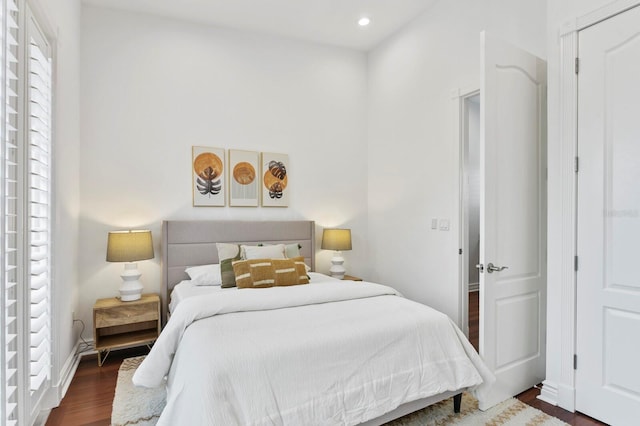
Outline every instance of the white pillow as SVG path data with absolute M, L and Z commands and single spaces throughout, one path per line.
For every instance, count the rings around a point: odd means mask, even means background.
M 287 258 L 292 258 L 301 256 L 300 252 L 301 246 L 299 243 L 291 243 L 293 244 L 289 244 L 285 245 L 285 254 Z
M 220 266 L 219 264 L 211 264 L 207 265 L 203 265 L 186 268 L 185 271 L 190 277 L 192 284 L 200 286 L 214 286 L 222 284 L 222 280 Z
M 255 259 L 285 259 L 285 244 L 275 244 L 277 245 L 255 246 L 251 246 L 241 245 L 241 252 L 243 252 L 246 260 Z

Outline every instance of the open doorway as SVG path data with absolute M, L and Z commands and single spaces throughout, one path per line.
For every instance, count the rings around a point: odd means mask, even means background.
M 478 351 L 479 339 L 479 271 L 476 267 L 480 262 L 480 194 L 481 190 L 480 179 L 480 94 L 476 91 L 463 98 L 462 108 L 463 130 L 462 153 L 462 186 L 461 191 L 462 197 L 461 201 L 463 212 L 462 218 L 464 222 L 461 227 L 463 234 L 462 257 L 464 287 L 468 293 L 467 319 L 468 338 Z
M 462 250 L 468 254 L 465 260 L 468 266 L 466 280 L 468 284 L 469 298 L 468 314 L 469 322 L 469 338 L 477 351 L 479 344 L 479 271 L 476 267 L 480 262 L 480 150 L 480 94 L 465 99 L 466 118 L 465 147 L 465 159 L 467 194 L 466 201 L 467 219 L 468 245 Z

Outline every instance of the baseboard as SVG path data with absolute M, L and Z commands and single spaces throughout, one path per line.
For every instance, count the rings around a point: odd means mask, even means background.
M 576 388 L 544 380 L 540 395 L 537 398 L 548 403 L 562 408 L 571 412 L 575 412 L 575 389 Z
M 38 416 L 34 422 L 32 426 L 45 426 L 49 416 L 51 412 L 51 409 L 47 409 L 40 411 L 40 412 Z
M 556 384 L 552 382 L 545 380 L 541 389 L 541 391 L 537 399 L 539 399 L 555 406 L 557 406 L 558 396 L 558 390 Z
M 93 339 L 89 338 L 91 339 L 84 339 L 78 344 L 81 344 L 85 346 L 84 350 L 80 353 L 79 352 L 79 357 L 81 358 L 90 355 L 96 355 L 97 353 L 98 352 L 94 349 L 94 343 Z
M 45 410 L 53 408 L 58 406 L 66 393 L 77 369 L 80 361 L 80 357 L 78 352 L 81 343 L 80 339 L 74 346 L 71 352 L 62 367 L 59 380 L 57 384 L 53 384 L 49 390 L 44 406 Z
M 60 374 L 60 378 L 57 384 L 53 384 L 48 390 L 42 402 L 42 410 L 39 412 L 35 425 L 45 424 L 49 414 L 53 408 L 58 407 L 66 394 L 73 379 L 83 355 L 87 355 L 94 351 L 79 353 L 80 348 L 85 342 L 78 340 L 72 350 L 62 367 Z
M 477 283 L 469 283 L 468 290 L 470 292 L 480 291 L 479 290 L 479 283 L 475 282 Z
M 90 353 L 96 353 L 92 350 L 88 351 L 86 350 L 80 353 L 80 347 L 86 344 L 90 345 L 89 347 L 93 348 L 93 342 L 79 339 L 74 346 L 74 350 L 63 367 L 61 377 L 61 394 L 60 401 L 65 396 L 81 360 L 82 357 Z
M 560 384 L 558 387 L 558 406 L 566 410 L 571 412 L 575 412 L 575 401 L 576 397 L 575 394 L 576 392 L 574 387 L 564 385 Z
M 41 408 L 33 424 L 35 426 L 45 426 L 52 409 L 59 406 L 67 391 L 78 367 L 80 361 L 80 357 L 78 353 L 80 343 L 80 339 L 74 346 L 71 352 L 62 367 L 60 374 L 60 378 L 57 384 L 52 384 L 43 397 L 41 404 Z

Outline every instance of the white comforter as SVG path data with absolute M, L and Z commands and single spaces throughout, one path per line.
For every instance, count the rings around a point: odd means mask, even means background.
M 443 314 L 428 307 L 403 298 L 392 288 L 376 284 L 340 281 L 298 286 L 222 292 L 184 300 L 177 308 L 150 353 L 133 376 L 134 385 L 150 387 L 162 385 L 167 374 L 167 404 L 158 425 L 284 425 L 357 424 L 391 411 L 401 404 L 447 391 L 470 387 L 480 390 L 494 379 L 460 330 Z

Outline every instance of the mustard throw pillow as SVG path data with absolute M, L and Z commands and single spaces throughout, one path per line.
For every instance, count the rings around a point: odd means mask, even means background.
M 298 284 L 309 284 L 309 277 L 307 273 L 307 268 L 304 257 L 299 256 L 291 259 L 294 263 L 296 268 L 296 272 L 299 281 Z
M 235 281 L 238 288 L 259 288 L 272 287 L 275 283 L 275 279 L 273 267 L 271 259 L 251 259 L 253 260 L 234 261 L 232 264 L 235 275 Z
M 309 283 L 309 279 L 306 272 L 306 268 L 303 257 L 298 257 L 293 259 L 257 259 L 233 261 L 232 264 L 235 276 L 235 282 L 238 288 L 263 288 L 275 286 L 289 286 Z

